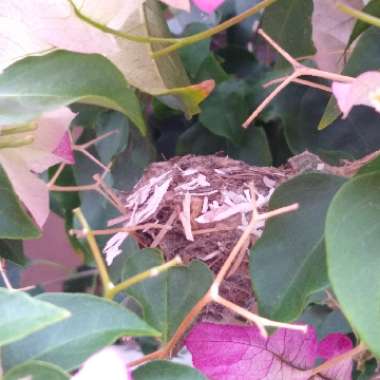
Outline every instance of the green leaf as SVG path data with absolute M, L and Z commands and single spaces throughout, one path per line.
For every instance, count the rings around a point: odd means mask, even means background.
M 338 106 L 337 101 L 335 97 L 331 96 L 328 102 L 322 117 L 318 125 L 318 130 L 322 130 L 326 128 L 332 124 L 341 114 L 341 112 Z
M 198 122 L 196 122 L 190 127 L 181 134 L 178 139 L 176 149 L 176 154 L 179 155 L 191 154 L 202 155 L 213 154 L 219 151 L 226 151 L 226 139 L 222 137 L 218 136 L 214 134 Z
M 68 220 L 72 221 L 73 217 L 72 210 L 75 208 L 80 206 L 80 198 L 78 192 L 57 192 L 55 191 L 50 193 L 50 209 L 58 215 Z M 70 166 L 66 165 L 61 173 L 55 182 L 56 185 L 63 186 L 76 186 L 75 178 L 74 175 L 75 165 Z M 58 169 L 58 165 L 53 167 L 49 168 L 49 179 L 51 179 Z
M 317 154 L 324 160 L 330 163 L 339 164 L 339 159 L 358 159 L 378 149 L 380 145 L 380 137 L 379 130 L 380 114 L 368 107 L 355 107 L 346 119 L 339 119 L 335 121 L 333 127 L 318 131 L 318 124 L 322 116 L 324 108 L 328 100 L 328 96 L 320 91 L 298 85 L 291 85 L 276 99 L 275 104 L 278 114 L 282 119 L 285 130 L 285 136 L 293 153 L 300 153 L 307 149 Z
M 172 268 L 156 277 L 148 279 L 127 289 L 127 294 L 135 298 L 143 308 L 144 318 L 148 323 L 162 333 L 161 339 L 165 342 L 169 340 L 176 330 L 179 325 L 187 314 L 196 303 L 206 292 L 211 285 L 213 277 L 207 266 L 198 261 L 193 261 L 189 266 Z M 125 279 L 152 267 L 160 265 L 164 262 L 160 251 L 152 249 L 144 249 L 127 256 L 121 272 L 121 278 Z
M 24 380 L 28 379 L 33 380 L 69 380 L 70 378 L 69 374 L 65 372 L 60 368 L 54 365 L 48 363 L 36 361 L 30 361 L 13 368 L 5 374 L 3 380 Z
M 281 0 L 266 8 L 264 14 L 262 21 L 262 29 L 269 35 L 284 49 L 291 55 L 297 57 L 313 55 L 315 51 L 312 41 L 311 17 L 313 9 L 313 4 L 312 0 Z M 285 60 L 280 57 L 277 67 L 286 65 Z
M 380 278 L 379 274 L 380 260 L 379 250 L 380 244 L 380 172 L 375 172 L 355 177 L 341 188 L 334 198 L 328 212 L 325 231 L 326 239 L 328 273 L 334 291 L 343 312 L 355 331 L 375 356 L 380 357 L 380 301 L 378 296 L 380 292 Z
M 114 133 L 100 141 L 95 145 L 101 161 L 105 165 L 109 164 L 111 160 L 124 150 L 128 145 L 128 141 L 130 125 L 127 119 L 121 114 L 117 112 L 100 113 L 95 123 L 96 130 L 96 134 L 98 138 L 108 133 Z
M 203 81 L 212 78 L 217 84 L 221 83 L 226 80 L 228 80 L 230 76 L 225 72 L 218 59 L 214 53 L 210 53 L 206 59 L 202 63 L 198 71 L 194 80 L 196 82 Z
M 380 29 L 373 27 L 369 27 L 362 35 L 355 47 L 342 73 L 341 74 L 355 77 L 366 71 L 377 70 L 380 68 L 380 45 L 378 42 L 380 38 Z M 319 123 L 318 128 L 320 130 L 324 129 L 337 119 L 341 113 L 334 97 L 331 97 L 323 115 Z
M 70 311 L 72 317 L 33 334 L 22 340 L 4 347 L 2 351 L 4 367 L 8 369 L 28 360 L 40 360 L 55 364 L 68 371 L 76 368 L 86 359 L 96 351 L 112 343 L 121 336 L 157 336 L 158 332 L 149 326 L 130 311 L 117 303 L 87 294 L 47 293 L 37 296 L 38 300 L 46 301 Z
M 378 374 L 377 368 L 378 364 L 376 359 L 372 358 L 373 359 L 367 360 L 364 364 L 364 368 L 360 368 L 360 370 L 356 369 L 356 373 L 358 373 L 357 377 L 354 377 L 355 380 L 374 380 L 374 375 L 376 380 L 376 374 Z
M 371 25 L 367 23 L 360 20 L 357 20 L 357 21 L 352 31 L 349 41 L 347 45 L 347 49 L 348 49 L 352 42 L 361 34 L 368 29 Z M 380 17 L 380 0 L 372 0 L 368 2 L 368 4 L 361 11 L 365 13 L 371 15 L 375 17 Z
M 171 362 L 167 361 L 159 361 L 161 360 L 151 362 L 140 367 L 133 372 L 133 379 L 136 380 L 208 380 L 200 372 L 193 368 L 184 365 Z
M 328 284 L 325 260 L 324 237 L 324 226 L 327 209 L 330 202 L 336 192 L 344 182 L 344 178 L 318 173 L 308 173 L 296 177 L 281 185 L 272 196 L 270 203 L 270 208 L 275 209 L 295 202 L 299 202 L 299 211 L 277 217 L 268 221 L 263 234 L 251 250 L 250 261 L 250 269 L 254 292 L 257 297 L 260 313 L 272 319 L 284 321 L 292 321 L 297 319 L 302 312 L 310 295 L 323 288 Z
M 11 291 L 4 288 L 0 288 L 0 346 L 19 340 L 36 331 L 40 330 L 69 317 L 69 312 L 63 308 L 55 306 L 37 299 L 33 298 L 25 293 L 20 291 Z
M 33 222 L 21 205 L 3 168 L 0 165 L 0 238 L 11 239 L 32 239 L 40 237 L 41 233 L 37 226 Z
M 245 82 L 238 80 L 230 80 L 222 82 L 203 104 L 202 111 L 199 117 L 199 122 L 216 135 L 224 137 L 228 139 L 232 142 L 238 145 L 243 142 L 243 130 L 241 126 L 244 121 L 249 114 L 250 105 L 248 105 L 245 98 L 246 93 Z
M 109 108 L 122 112 L 145 134 L 146 128 L 137 98 L 133 90 L 129 86 L 122 74 L 114 65 L 101 55 L 72 53 L 67 51 L 57 51 L 40 57 L 30 57 L 22 60 L 6 69 L 0 77 L 0 124 L 15 124 L 24 122 L 37 117 L 43 112 L 62 106 L 77 102 L 92 104 Z
M 0 241 L 0 256 L 5 259 L 12 261 L 17 264 L 22 266 L 26 265 L 27 261 L 27 259 L 24 254 L 23 251 L 23 245 L 21 240 L 13 240 L 3 239 L 1 240 Z
M 337 309 L 333 310 L 325 305 L 315 304 L 311 304 L 305 311 L 302 315 L 299 320 L 303 323 L 313 325 L 317 332 L 318 339 L 321 340 L 331 333 L 341 332 L 345 334 L 349 334 L 353 331 L 340 310 Z M 323 303 L 326 299 L 325 291 L 324 296 Z
M 204 127 L 200 123 L 196 123 L 180 135 L 177 144 L 177 154 L 181 155 L 188 154 L 213 154 L 219 151 L 223 151 L 232 158 L 244 161 L 251 165 L 262 166 L 269 166 L 273 163 L 267 138 L 263 128 L 254 126 L 242 131 L 243 133 L 243 142 L 239 145 L 233 144 L 225 138 L 217 136 Z
M 240 145 L 236 145 L 228 142 L 226 152 L 231 158 L 237 159 L 245 162 L 251 165 L 260 166 L 270 166 L 272 163 L 272 157 L 267 137 L 265 132 L 263 128 L 258 126 L 252 126 L 243 132 L 243 141 Z
M 113 186 L 118 189 L 121 189 L 125 191 L 131 190 L 133 187 L 141 177 L 146 167 L 157 158 L 157 153 L 153 144 L 149 138 L 145 137 L 142 137 L 135 129 L 129 128 L 128 145 L 124 151 L 123 151 L 115 157 L 111 170 L 114 182 Z
M 379 156 L 360 168 L 356 175 L 368 174 L 369 173 L 376 172 L 380 172 L 380 156 Z
M 179 50 L 179 54 L 185 68 L 188 73 L 193 80 L 196 76 L 201 66 L 210 54 L 210 39 L 206 39 L 199 42 L 186 46 Z M 187 36 L 201 32 L 202 32 L 208 29 L 207 25 L 200 23 L 192 23 L 187 26 L 182 36 Z

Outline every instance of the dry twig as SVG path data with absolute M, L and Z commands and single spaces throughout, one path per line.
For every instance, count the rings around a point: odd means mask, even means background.
M 293 73 L 286 77 L 279 78 L 266 84 L 266 86 L 273 84 L 277 81 L 281 82 L 261 103 L 243 124 L 243 128 L 247 128 L 273 99 L 284 89 L 291 83 L 296 82 L 323 90 L 327 91 L 326 86 L 303 80 L 300 81 L 299 77 L 306 76 L 312 76 L 340 82 L 349 82 L 354 81 L 352 77 L 342 75 L 328 72 L 308 67 L 299 62 L 281 47 L 268 35 L 260 28 L 258 32 L 285 60 L 289 62 L 293 69 Z

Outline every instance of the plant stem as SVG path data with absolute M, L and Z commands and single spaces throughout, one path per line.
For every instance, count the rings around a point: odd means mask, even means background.
M 31 123 L 20 125 L 14 127 L 8 128 L 4 128 L 0 130 L 0 136 L 12 135 L 15 134 L 29 132 L 36 130 L 38 127 L 37 123 L 35 122 L 31 122 Z
M 66 165 L 65 161 L 64 163 L 63 161 L 59 166 L 58 168 L 54 174 L 51 179 L 48 183 L 48 187 L 50 190 L 52 186 L 54 186 L 59 176 L 60 176 Z
M 213 296 L 213 301 L 221 305 L 251 321 L 255 323 L 263 337 L 267 339 L 268 335 L 265 326 L 268 326 L 280 328 L 284 328 L 299 331 L 306 333 L 307 327 L 306 325 L 299 325 L 279 322 L 270 320 L 253 313 L 233 303 L 217 294 Z
M 380 27 L 380 18 L 371 15 L 361 11 L 355 9 L 342 3 L 338 3 L 336 6 L 338 10 L 355 18 L 374 26 L 379 27 Z
M 183 320 L 172 337 L 163 347 L 156 351 L 132 362 L 128 363 L 128 366 L 132 367 L 146 362 L 151 360 L 164 359 L 171 355 L 171 353 L 179 341 L 189 328 L 196 317 L 202 312 L 203 308 L 211 302 L 217 300 L 217 302 L 221 300 L 218 296 L 218 290 L 221 283 L 230 269 L 236 257 L 240 252 L 247 239 L 249 239 L 251 231 L 255 223 L 260 220 L 265 220 L 272 217 L 296 210 L 298 208 L 298 204 L 294 204 L 262 214 L 257 213 L 254 183 L 253 182 L 250 186 L 251 199 L 253 211 L 250 223 L 246 228 L 240 238 L 231 251 L 227 259 L 218 273 L 212 284 L 207 292 L 193 307 Z M 298 326 L 294 327 L 292 324 L 292 328 L 304 330 L 304 326 Z M 268 321 L 261 317 L 256 316 L 262 320 Z M 226 306 L 228 302 L 226 299 L 225 306 Z M 276 321 L 270 321 L 272 324 Z M 225 302 L 223 298 L 221 302 Z
M 172 45 L 153 53 L 152 56 L 153 58 L 157 58 L 164 55 L 186 46 L 203 40 L 211 37 L 216 34 L 221 32 L 253 15 L 271 5 L 278 0 L 263 0 L 262 2 L 256 5 L 242 13 L 231 18 L 220 24 L 205 31 L 186 37 L 179 39 Z
M 27 135 L 27 136 L 19 138 L 15 137 L 9 138 L 9 136 L 0 137 L 0 149 L 9 148 L 15 148 L 24 146 L 32 144 L 34 140 L 34 136 L 30 135 Z
M 137 274 L 137 275 L 133 276 L 109 289 L 105 294 L 105 297 L 109 299 L 113 299 L 117 294 L 138 283 L 149 278 L 154 277 L 167 270 L 178 265 L 182 265 L 182 261 L 180 257 L 176 256 L 175 258 L 169 261 L 162 265 L 154 267 L 146 271 Z
M 355 78 L 343 75 L 320 70 L 318 69 L 310 68 L 300 63 L 296 60 L 280 46 L 268 35 L 261 29 L 258 32 L 272 47 L 288 61 L 293 68 L 293 72 L 282 81 L 260 104 L 246 120 L 242 125 L 244 129 L 247 128 L 267 105 L 284 89 L 291 83 L 295 82 L 297 80 L 302 76 L 309 76 L 318 77 L 334 81 L 338 81 L 346 83 L 352 82 Z M 307 82 L 303 82 L 303 84 L 307 84 Z
M 147 36 L 132 35 L 109 27 L 92 19 L 81 12 L 75 5 L 72 0 L 68 0 L 73 9 L 76 16 L 83 21 L 92 26 L 102 31 L 116 36 L 122 38 L 139 43 L 167 43 L 172 45 L 153 53 L 151 57 L 156 58 L 168 54 L 176 50 L 191 44 L 201 41 L 221 32 L 253 15 L 271 5 L 278 0 L 265 0 L 242 13 L 229 19 L 218 25 L 205 31 L 187 37 L 179 38 L 170 38 Z
M 5 264 L 5 260 L 0 260 L 0 273 L 5 286 L 8 290 L 14 290 L 14 289 L 7 275 L 6 270 L 5 270 L 3 265 Z
M 120 227 L 98 230 L 92 230 L 92 232 L 94 236 L 105 235 L 109 235 L 114 234 L 120 232 L 128 232 L 126 233 L 149 229 L 156 229 L 169 230 L 173 229 L 169 226 L 157 223 L 148 223 L 144 224 L 131 226 L 121 227 Z M 71 229 L 69 232 L 71 235 L 75 235 L 78 237 L 82 237 L 84 233 L 80 230 Z
M 295 79 L 298 77 L 298 73 L 295 71 L 294 73 L 289 76 L 268 95 L 244 122 L 243 125 L 242 123 L 243 128 L 247 128 L 256 118 L 265 108 L 265 107 L 271 103 L 273 99 Z
M 145 36 L 133 35 L 126 33 L 120 31 L 109 27 L 92 19 L 81 12 L 75 5 L 72 0 L 68 0 L 73 9 L 76 16 L 83 21 L 92 26 L 104 32 L 132 41 L 139 43 L 150 43 L 154 42 L 169 43 L 175 43 L 180 39 L 176 38 L 169 38 L 153 37 Z
M 83 228 L 83 231 L 86 236 L 89 245 L 93 256 L 95 260 L 99 273 L 103 288 L 104 297 L 114 286 L 109 276 L 108 271 L 105 264 L 101 253 L 98 246 L 95 238 L 92 232 L 88 223 L 80 209 L 81 208 L 76 208 L 78 209 L 73 210 L 75 216 L 77 217 Z
M 94 184 L 85 185 L 73 186 L 64 186 L 54 185 L 49 185 L 49 191 L 64 192 L 70 192 L 89 191 L 96 191 L 98 190 L 98 186 L 95 182 Z

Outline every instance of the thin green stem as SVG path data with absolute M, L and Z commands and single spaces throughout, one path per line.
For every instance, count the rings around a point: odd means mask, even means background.
M 76 6 L 72 0 L 68 0 L 73 9 L 76 16 L 83 21 L 96 28 L 104 32 L 132 41 L 140 43 L 155 43 L 153 42 L 173 44 L 151 54 L 154 59 L 191 44 L 195 43 L 213 36 L 214 35 L 221 32 L 253 15 L 271 5 L 278 0 L 265 0 L 242 13 L 234 17 L 233 17 L 218 25 L 205 31 L 187 37 L 179 38 L 169 38 L 133 35 L 108 27 L 108 26 L 94 20 L 82 13 Z
M 222 23 L 214 27 L 202 32 L 186 37 L 177 40 L 177 42 L 172 45 L 160 50 L 153 53 L 151 57 L 156 58 L 162 56 L 169 53 L 186 46 L 200 41 L 211 37 L 216 34 L 221 32 L 253 15 L 262 10 L 268 7 L 278 0 L 263 0 L 262 2 L 256 5 L 242 13 L 229 19 Z
M 34 136 L 29 135 L 21 138 L 18 138 L 0 137 L 0 149 L 9 148 L 15 148 L 24 146 L 32 144 L 34 140 Z
M 86 237 L 97 266 L 102 284 L 103 288 L 103 293 L 105 298 L 110 289 L 115 288 L 109 276 L 108 271 L 105 264 L 101 253 L 98 246 L 95 238 L 89 225 L 80 208 L 76 208 L 78 209 L 73 210 L 75 216 L 77 217 L 83 228 L 83 231 Z
M 146 271 L 140 273 L 122 282 L 111 288 L 105 293 L 105 297 L 109 299 L 113 299 L 117 294 L 138 283 L 152 277 L 154 277 L 167 270 L 171 268 L 182 264 L 182 259 L 178 256 L 173 259 L 169 261 L 162 265 L 154 267 Z
M 4 128 L 0 130 L 0 136 L 4 136 L 22 133 L 29 132 L 36 130 L 38 127 L 37 123 L 35 122 L 31 122 L 31 123 L 20 125 L 14 127 L 8 128 Z
M 338 3 L 336 6 L 340 11 L 353 17 L 369 24 L 378 27 L 380 27 L 380 18 L 373 16 L 361 11 L 355 9 L 342 3 Z
M 176 38 L 168 38 L 154 37 L 134 35 L 123 32 L 109 27 L 92 19 L 81 12 L 75 5 L 72 0 L 68 0 L 73 9 L 76 16 L 83 21 L 96 28 L 104 32 L 132 41 L 140 43 L 150 43 L 154 42 L 167 43 L 175 43 L 180 39 Z

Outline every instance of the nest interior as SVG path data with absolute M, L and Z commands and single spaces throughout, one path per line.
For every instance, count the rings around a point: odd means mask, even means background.
M 158 247 L 163 251 L 166 261 L 179 255 L 184 263 L 197 259 L 205 263 L 214 273 L 218 272 L 233 247 L 236 243 L 250 219 L 252 211 L 250 184 L 254 184 L 257 212 L 267 212 L 269 199 L 276 187 L 291 177 L 309 169 L 324 170 L 324 164 L 315 156 L 307 152 L 280 168 L 251 166 L 245 163 L 221 155 L 199 156 L 189 155 L 151 164 L 132 191 L 122 196 L 121 200 L 126 210 L 120 218 L 110 221 L 109 225 L 122 224 L 126 226 L 136 226 L 149 223 L 151 227 L 133 232 L 133 236 L 142 247 Z M 220 289 L 221 295 L 244 308 L 255 310 L 255 302 L 249 275 L 247 251 L 261 235 L 264 227 L 264 221 L 257 224 L 252 232 L 251 237 L 230 270 Z M 104 252 L 109 262 L 121 252 L 120 246 L 128 233 L 117 233 L 106 245 Z M 234 317 L 217 305 L 211 305 L 204 312 L 203 319 L 218 321 L 231 321 Z M 154 224 L 165 225 L 171 228 L 155 228 Z

